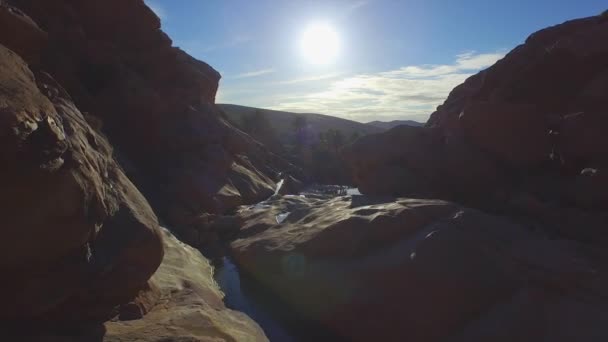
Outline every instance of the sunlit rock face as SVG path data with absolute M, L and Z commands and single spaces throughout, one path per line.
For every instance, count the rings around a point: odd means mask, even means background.
M 246 135 L 232 128 L 220 116 L 213 104 L 220 74 L 176 48 L 160 29 L 160 21 L 141 0 L 99 1 L 0 1 L 0 115 L 1 209 L 4 220 L 0 270 L 5 280 L 0 287 L 5 296 L 0 333 L 12 340 L 50 341 L 213 340 L 219 337 L 229 340 L 267 341 L 261 329 L 244 315 L 224 308 L 221 292 L 212 279 L 212 269 L 207 260 L 159 228 L 155 212 L 127 176 L 138 183 L 154 201 L 155 208 L 169 221 L 180 223 L 203 212 L 222 212 L 241 204 L 270 196 L 275 191 L 274 165 L 286 165 Z
M 290 168 L 288 164 L 267 151 L 264 146 L 234 128 L 223 119 L 214 104 L 220 74 L 207 64 L 197 60 L 172 45 L 172 41 L 162 30 L 159 18 L 141 0 L 71 1 L 12 0 L 11 4 L 19 8 L 10 12 L 21 17 L 13 20 L 20 28 L 29 22 L 36 23 L 23 35 L 28 41 L 15 40 L 10 30 L 0 32 L 0 42 L 26 55 L 30 63 L 52 75 L 64 86 L 80 109 L 92 118 L 116 148 L 119 160 L 127 173 L 143 191 L 160 216 L 178 230 L 203 212 L 222 213 L 244 203 L 252 203 L 270 196 L 273 192 L 278 172 Z M 29 41 L 39 45 L 34 48 L 22 46 Z
M 219 288 L 213 277 L 214 270 L 209 261 L 202 256 L 200 252 L 181 242 L 167 230 L 163 229 L 165 257 L 160 267 L 150 280 L 150 285 L 159 297 L 159 304 L 151 308 L 144 318 L 138 320 L 112 321 L 105 324 L 106 333 L 103 340 L 108 342 L 133 341 L 148 341 L 152 342 L 173 341 L 213 341 L 219 339 L 225 341 L 241 341 L 264 342 L 268 341 L 260 327 L 244 314 L 226 308 L 222 300 L 224 295 Z M 139 297 L 139 301 L 146 302 L 146 298 Z
M 441 200 L 373 198 L 362 196 L 327 198 L 286 197 L 265 202 L 265 206 L 243 207 L 236 215 L 245 223 L 231 247 L 236 261 L 243 269 L 271 290 L 297 313 L 309 319 L 317 320 L 346 341 L 539 341 L 592 341 L 608 338 L 608 329 L 603 322 L 608 318 L 608 311 L 603 303 L 606 281 L 606 266 L 592 250 L 583 244 L 559 238 L 549 239 L 547 233 L 530 229 L 509 219 L 490 215 Z
M 34 73 L 16 53 L 0 45 L 0 187 L 0 212 L 3 217 L 0 266 L 4 281 L 0 285 L 1 292 L 6 294 L 1 315 L 4 330 L 28 321 L 29 333 L 42 325 L 57 328 L 105 320 L 117 314 L 120 305 L 127 302 L 146 286 L 146 282 L 158 267 L 163 257 L 162 241 L 156 217 L 148 203 L 126 176 L 113 157 L 111 146 L 103 135 L 91 127 L 65 90 L 48 74 L 41 72 Z

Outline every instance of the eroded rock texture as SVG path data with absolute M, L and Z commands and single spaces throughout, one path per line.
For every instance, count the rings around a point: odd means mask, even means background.
M 523 192 L 543 202 L 586 209 L 607 209 L 598 189 L 602 188 L 608 153 L 605 132 L 608 128 L 608 22 L 599 16 L 570 21 L 535 33 L 493 66 L 471 77 L 453 90 L 446 101 L 432 114 L 426 128 L 397 128 L 386 133 L 364 138 L 346 151 L 354 167 L 358 183 L 365 193 L 429 194 L 480 205 L 491 201 L 494 207 Z
M 364 196 L 321 198 L 315 196 L 274 198 L 257 207 L 243 207 L 236 216 L 243 224 L 232 246 L 236 262 L 299 313 L 323 324 L 349 341 L 601 341 L 608 338 L 606 301 L 608 216 L 606 204 L 606 136 L 608 113 L 608 23 L 604 17 L 593 17 L 569 22 L 537 32 L 493 66 L 456 87 L 424 127 L 397 127 L 384 133 L 363 137 L 343 151 L 355 170 L 355 180 Z
M 160 267 L 150 280 L 150 286 L 159 294 L 159 300 L 142 319 L 127 321 L 113 321 L 105 324 L 107 330 L 104 341 L 112 342 L 143 341 L 257 341 L 261 342 L 268 341 L 260 327 L 244 314 L 226 308 L 222 300 L 224 296 L 213 278 L 213 268 L 200 252 L 181 242 L 167 230 L 163 229 L 165 257 Z M 140 302 L 148 303 L 149 299 L 139 297 Z
M 505 217 L 494 216 L 439 200 L 372 198 L 361 196 L 329 198 L 286 197 L 265 202 L 265 206 L 243 207 L 236 215 L 246 223 L 231 247 L 239 265 L 283 300 L 296 312 L 309 319 L 316 320 L 348 341 L 600 341 L 608 338 L 608 330 L 604 323 L 608 316 L 605 287 L 607 283 L 606 252 L 571 240 L 548 235 Z M 284 221 L 278 224 L 277 215 L 288 214 Z
M 160 20 L 141 0 L 73 1 L 11 0 L 12 7 L 4 5 L 1 13 L 12 20 L 1 23 L 8 28 L 0 33 L 0 42 L 24 55 L 31 65 L 52 75 L 67 91 L 81 110 L 91 117 L 112 142 L 122 166 L 151 202 L 157 213 L 177 231 L 197 230 L 188 223 L 203 212 L 223 213 L 243 204 L 256 202 L 272 195 L 279 172 L 291 168 L 288 164 L 267 151 L 265 147 L 228 124 L 214 105 L 220 74 L 210 66 L 193 58 L 178 48 L 172 46 L 172 41 L 160 28 Z
M 4 220 L 2 232 L 0 269 L 3 275 L 2 292 L 7 294 L 1 316 L 4 322 L 34 320 L 56 325 L 88 320 L 105 319 L 113 315 L 116 306 L 130 299 L 143 287 L 159 265 L 163 256 L 162 242 L 156 217 L 145 199 L 127 178 L 112 156 L 112 149 L 106 138 L 90 127 L 67 93 L 47 73 L 34 74 L 17 54 L 0 45 L 0 165 L 1 209 Z
M 260 171 L 254 164 L 271 165 L 276 161 L 261 145 L 225 123 L 213 106 L 219 73 L 176 48 L 160 29 L 159 19 L 140 1 L 0 1 L 0 185 L 0 210 L 3 217 L 0 270 L 3 280 L 0 289 L 5 295 L 0 334 L 10 340 L 53 341 L 129 341 L 133 340 L 266 341 L 260 327 L 244 315 L 225 308 L 208 261 L 167 232 L 160 231 L 157 218 L 147 201 L 126 175 L 137 181 L 154 201 L 155 208 L 183 234 L 190 218 L 205 212 L 220 212 L 274 193 L 273 169 L 269 166 Z

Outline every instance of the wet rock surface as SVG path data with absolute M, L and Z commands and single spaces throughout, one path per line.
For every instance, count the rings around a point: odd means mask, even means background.
M 104 324 L 107 330 L 104 341 L 198 341 L 268 341 L 262 329 L 252 320 L 243 313 L 227 309 L 223 303 L 224 294 L 213 278 L 214 269 L 208 260 L 203 257 L 200 252 L 181 242 L 168 231 L 163 230 L 164 239 L 165 257 L 159 269 L 150 280 L 150 285 L 158 290 L 158 298 L 156 303 L 142 319 L 131 321 L 114 321 Z
M 551 236 L 508 218 L 493 216 L 448 202 L 437 200 L 373 198 L 359 196 L 304 198 L 296 195 L 265 201 L 266 207 L 243 207 L 237 214 L 245 223 L 238 238 L 230 244 L 235 260 L 242 269 L 288 304 L 294 311 L 319 321 L 327 328 L 346 340 L 367 341 L 380 338 L 386 341 L 470 341 L 505 340 L 536 341 L 541 340 L 564 341 L 575 340 L 593 341 L 608 338 L 608 332 L 602 323 L 608 317 L 602 288 L 606 284 L 605 253 L 580 243 Z M 288 216 L 280 224 L 276 220 L 277 215 L 289 212 Z
M 5 296 L 0 334 L 15 340 L 50 341 L 266 341 L 263 330 L 246 315 L 226 308 L 208 259 L 159 226 L 153 207 L 182 240 L 213 256 L 226 240 L 239 269 L 298 316 L 319 324 L 336 339 L 359 341 L 603 341 L 608 339 L 606 299 L 607 235 L 606 160 L 608 28 L 605 15 L 571 21 L 535 33 L 502 60 L 457 86 L 425 127 L 401 127 L 360 139 L 344 151 L 362 195 L 344 196 L 340 187 L 293 196 L 303 188 L 301 172 L 228 123 L 214 104 L 220 74 L 211 67 L 179 50 L 161 30 L 159 18 L 140 0 L 74 1 L 0 0 L 0 209 L 5 220 L 0 245 L 0 270 L 6 280 L 0 287 Z

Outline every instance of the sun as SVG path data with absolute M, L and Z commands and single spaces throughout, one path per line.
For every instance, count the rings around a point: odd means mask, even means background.
M 332 26 L 326 23 L 317 23 L 311 25 L 303 32 L 301 40 L 301 49 L 305 59 L 310 63 L 319 65 L 328 64 L 336 60 L 340 47 L 340 42 L 338 34 Z

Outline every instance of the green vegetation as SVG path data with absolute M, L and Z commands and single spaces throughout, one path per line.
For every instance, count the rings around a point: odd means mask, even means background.
M 350 170 L 347 163 L 341 158 L 340 153 L 341 148 L 359 138 L 360 134 L 353 134 L 348 140 L 340 130 L 336 129 L 330 129 L 321 133 L 320 132 L 317 142 L 311 146 L 310 161 L 308 167 L 314 179 L 321 183 L 330 184 L 348 184 L 352 183 Z
M 353 142 L 363 135 L 359 132 L 354 132 L 349 136 L 339 129 L 331 128 L 321 132 L 314 136 L 306 117 L 302 115 L 295 116 L 291 124 L 291 129 L 287 132 L 279 134 L 263 110 L 258 109 L 242 116 L 240 122 L 236 122 L 239 128 L 264 144 L 270 150 L 280 155 L 292 163 L 301 167 L 317 182 L 327 184 L 351 184 L 350 172 L 346 162 L 341 158 L 340 153 L 341 148 Z
M 272 125 L 262 110 L 257 110 L 251 114 L 243 116 L 240 123 L 238 125 L 242 130 L 264 144 L 272 151 L 279 154 L 282 150 L 282 146 Z
M 305 146 L 309 140 L 307 134 L 307 125 L 308 125 L 306 117 L 302 116 L 295 116 L 293 123 L 293 134 L 290 140 L 292 141 L 293 145 L 293 149 L 296 154 L 299 154 Z

